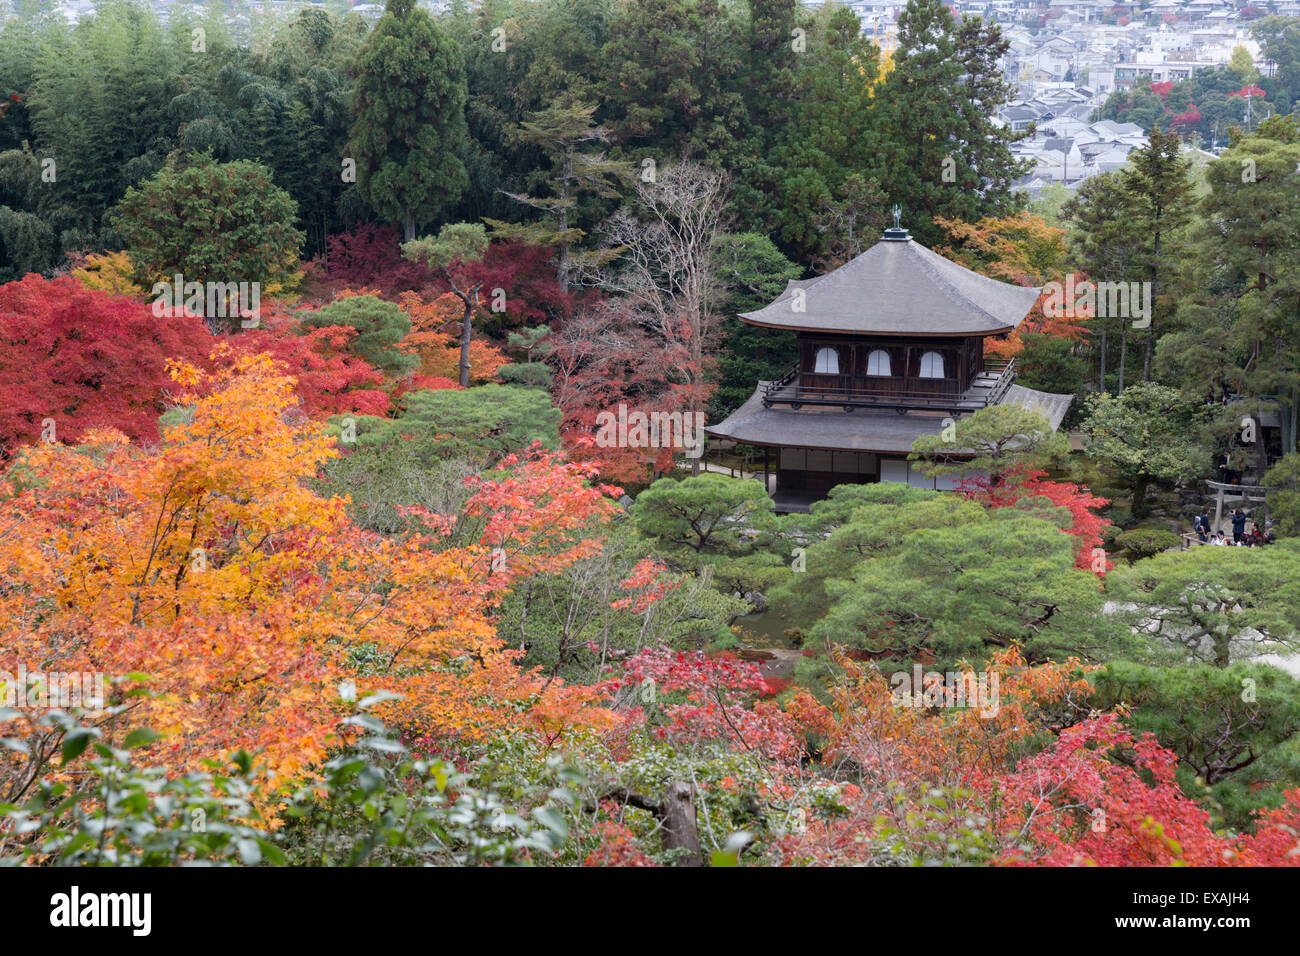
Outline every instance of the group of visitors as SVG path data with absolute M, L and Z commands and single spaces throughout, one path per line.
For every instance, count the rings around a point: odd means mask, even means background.
M 1272 543 L 1274 538 L 1271 532 L 1261 526 L 1257 521 L 1251 520 L 1249 532 L 1247 529 L 1247 517 L 1239 507 L 1234 512 L 1231 518 L 1232 532 L 1232 541 L 1228 540 L 1223 532 L 1212 530 L 1208 509 L 1203 509 L 1202 513 L 1194 518 L 1193 529 L 1202 543 L 1220 546 L 1254 546 Z

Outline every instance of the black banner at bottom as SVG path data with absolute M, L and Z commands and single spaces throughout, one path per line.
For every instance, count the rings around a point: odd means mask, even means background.
M 319 939 L 334 946 L 383 940 L 404 923 L 436 927 L 439 947 L 463 945 L 538 943 L 553 933 L 557 944 L 575 931 L 618 939 L 641 920 L 699 926 L 746 932 L 772 921 L 777 906 L 793 921 L 815 918 L 823 932 L 859 922 L 842 919 L 860 908 L 875 926 L 936 926 L 946 918 L 992 930 L 1000 921 L 1015 935 L 1042 931 L 1061 941 L 1115 934 L 1176 939 L 1181 946 L 1192 933 L 1225 945 L 1260 928 L 1278 933 L 1287 925 L 1281 910 L 1295 895 L 1292 869 L 1150 869 L 844 870 L 809 869 L 717 874 L 687 869 L 645 869 L 621 875 L 580 868 L 539 874 L 536 870 L 286 869 L 259 867 L 152 870 L 43 868 L 0 869 L 9 943 L 66 939 L 112 943 L 130 950 L 163 944 L 232 941 L 299 944 Z

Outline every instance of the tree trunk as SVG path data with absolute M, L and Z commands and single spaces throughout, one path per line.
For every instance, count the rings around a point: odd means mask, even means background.
M 1261 405 L 1256 420 L 1255 436 L 1257 455 L 1257 466 L 1258 473 L 1255 483 L 1262 482 L 1264 474 L 1268 469 L 1267 445 L 1263 435 L 1263 409 Z
M 404 217 L 403 228 L 405 241 L 413 241 L 416 237 L 416 227 L 413 209 L 408 207 L 404 212 Z
M 1134 480 L 1132 514 L 1135 519 L 1145 518 L 1148 513 L 1147 500 L 1147 492 L 1149 487 L 1150 479 L 1145 476 L 1140 476 Z
M 563 174 L 561 178 L 561 202 L 558 209 L 558 226 L 561 234 L 565 234 L 568 229 L 568 207 L 570 180 L 572 176 L 572 146 L 568 146 L 565 152 L 565 162 Z M 559 253 L 557 265 L 557 282 L 563 292 L 567 293 L 569 289 L 569 256 L 570 244 L 567 240 L 559 244 Z
M 1293 386 L 1291 393 L 1291 400 L 1286 410 L 1287 416 L 1287 426 L 1284 432 L 1284 441 L 1283 450 L 1284 454 L 1290 454 L 1296 451 L 1297 439 L 1297 420 L 1300 416 L 1300 390 Z
M 1117 394 L 1123 393 L 1126 367 L 1127 334 L 1128 326 L 1125 322 L 1121 322 L 1121 344 L 1120 359 L 1118 371 Z
M 662 825 L 661 845 L 665 851 L 683 851 L 676 856 L 677 865 L 699 867 L 704 865 L 699 839 L 694 786 L 686 781 L 668 781 L 663 801 L 655 801 L 637 792 L 620 789 L 611 791 L 598 799 L 588 801 L 584 807 L 590 812 L 595 812 L 603 801 L 613 799 L 651 813 Z
M 464 309 L 462 318 L 460 368 L 459 384 L 463 388 L 469 388 L 470 360 L 469 356 L 473 330 L 472 323 L 473 315 L 478 303 L 479 285 L 473 285 L 463 292 L 458 288 L 455 282 L 448 277 L 453 292 L 461 299 Z
M 678 866 L 702 867 L 703 861 L 699 841 L 694 788 L 690 783 L 682 781 L 670 781 L 667 786 L 664 803 L 663 828 L 663 846 L 665 850 L 679 850 L 686 851 L 679 857 Z
M 1161 239 L 1160 229 L 1158 225 L 1154 235 L 1153 258 L 1150 269 L 1151 299 L 1150 325 L 1146 332 L 1146 337 L 1144 347 L 1143 372 L 1142 382 L 1150 382 L 1149 374 L 1151 357 L 1156 337 L 1156 325 L 1155 314 L 1158 289 L 1159 262 Z M 1157 211 L 1157 222 L 1159 222 L 1159 211 Z
M 469 358 L 472 330 L 472 317 L 473 311 L 471 300 L 468 296 L 464 300 L 464 311 L 462 325 L 459 385 L 463 388 L 468 388 L 469 384 L 470 363 Z
M 1103 327 L 1100 331 L 1101 338 L 1100 353 L 1100 371 L 1098 387 L 1098 391 L 1102 394 L 1107 394 L 1106 377 L 1107 347 L 1107 335 L 1106 331 Z
M 1155 339 L 1154 326 L 1148 333 L 1145 343 L 1144 351 L 1142 382 L 1150 382 L 1150 365 L 1153 343 Z

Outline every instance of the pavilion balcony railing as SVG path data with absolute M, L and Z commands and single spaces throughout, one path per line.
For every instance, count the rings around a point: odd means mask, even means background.
M 762 399 L 765 406 L 780 404 L 798 408 L 804 405 L 844 407 L 846 411 L 857 407 L 892 408 L 902 411 L 932 409 L 962 411 L 978 409 L 1001 400 L 1015 377 L 1014 360 L 988 361 L 966 389 L 961 390 L 957 378 L 927 378 L 805 373 L 796 364 L 779 378 L 765 386 Z

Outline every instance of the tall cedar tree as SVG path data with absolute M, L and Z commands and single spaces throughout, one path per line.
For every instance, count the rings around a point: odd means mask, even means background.
M 430 221 L 459 199 L 469 180 L 461 155 L 468 147 L 468 131 L 464 114 L 467 92 L 462 52 L 413 0 L 388 0 L 385 12 L 361 52 L 354 67 L 356 120 L 349 145 L 357 164 L 357 184 L 365 198 L 380 215 L 400 223 L 407 242 L 415 238 L 418 225 Z
M 1085 181 L 1072 199 L 1063 206 L 1062 215 L 1071 222 L 1067 241 L 1074 264 L 1089 280 L 1120 282 L 1142 280 L 1143 240 L 1136 217 L 1122 212 L 1131 196 L 1124 188 L 1123 181 L 1118 173 L 1103 173 Z M 1117 391 L 1122 391 L 1125 385 L 1130 322 L 1121 318 L 1092 316 L 1088 324 L 1099 341 L 1100 365 L 1098 387 L 1103 392 L 1108 391 L 1107 368 L 1112 332 L 1119 332 L 1119 353 Z
M 750 126 L 742 93 L 728 80 L 743 69 L 743 52 L 728 10 L 716 0 L 621 0 L 609 40 L 602 50 L 604 104 L 613 132 L 627 151 L 662 164 L 665 153 L 698 155 L 716 167 L 730 169 L 736 166 Z
M 1300 299 L 1300 261 L 1295 254 L 1300 233 L 1300 144 L 1260 135 L 1246 137 L 1208 166 L 1211 192 L 1204 200 L 1204 211 L 1209 222 L 1202 261 L 1227 270 L 1235 286 L 1229 296 L 1235 317 L 1229 340 L 1229 351 L 1237 356 L 1236 391 L 1250 396 L 1275 396 L 1281 420 L 1284 454 L 1296 449 L 1297 411 L 1300 402 L 1300 327 L 1297 323 L 1297 303 Z
M 1128 211 L 1144 242 L 1143 255 L 1146 281 L 1151 282 L 1151 299 L 1153 306 L 1149 329 L 1145 331 L 1142 380 L 1149 381 L 1152 355 L 1163 313 L 1159 306 L 1159 296 L 1180 259 L 1182 232 L 1191 216 L 1191 197 L 1190 162 L 1181 156 L 1181 139 L 1175 132 L 1164 133 L 1157 129 L 1150 130 L 1148 146 L 1133 153 L 1122 176 L 1124 190 L 1129 198 Z
M 776 186 L 767 195 L 746 196 L 763 214 L 741 213 L 744 223 L 759 219 L 762 232 L 772 233 L 795 260 L 822 268 L 841 264 L 877 240 L 887 203 L 879 188 L 880 161 L 876 127 L 880 119 L 876 97 L 880 87 L 879 50 L 862 34 L 859 18 L 844 7 L 810 25 L 806 52 L 799 54 L 794 94 L 800 105 L 769 154 Z
M 1009 100 L 1013 89 L 1003 78 L 998 63 L 1010 47 L 996 25 L 988 25 L 978 18 L 964 18 L 958 23 L 941 0 L 911 0 L 899 17 L 899 46 L 894 56 L 895 68 L 887 78 L 878 100 L 884 116 L 885 186 L 890 200 L 904 208 L 905 224 L 920 241 L 932 244 L 940 237 L 931 220 L 934 215 L 973 221 L 984 216 L 1002 215 L 1015 210 L 1010 183 L 1025 167 L 1011 156 L 1010 143 L 1021 137 L 991 122 L 998 107 Z

